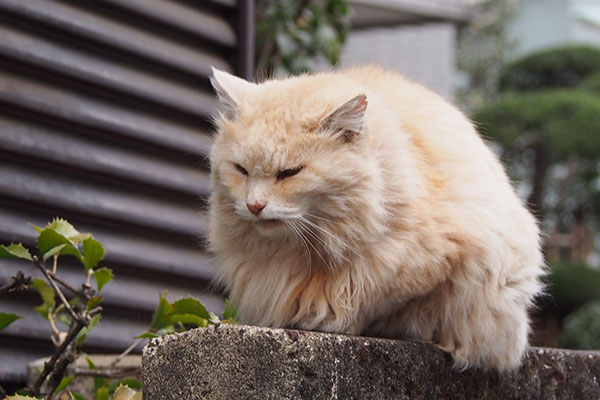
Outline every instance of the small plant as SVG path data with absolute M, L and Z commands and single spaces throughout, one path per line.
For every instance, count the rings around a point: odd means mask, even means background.
M 33 278 L 20 271 L 12 277 L 12 281 L 0 288 L 0 294 L 22 291 L 32 287 L 40 294 L 43 303 L 34 309 L 48 321 L 52 331 L 51 339 L 56 348 L 35 382 L 12 396 L 5 397 L 6 393 L 0 387 L 0 398 L 15 399 L 53 399 L 66 390 L 72 399 L 79 400 L 86 399 L 83 395 L 67 390 L 76 375 L 94 376 L 95 400 L 116 400 L 141 400 L 141 394 L 134 391 L 141 388 L 141 382 L 127 377 L 111 384 L 109 379 L 140 374 L 138 369 L 125 371 L 116 369 L 117 364 L 144 340 L 166 334 L 184 331 L 191 327 L 205 327 L 210 324 L 235 323 L 235 307 L 227 301 L 223 320 L 207 310 L 201 302 L 191 297 L 180 299 L 170 304 L 165 294 L 159 295 L 159 303 L 153 315 L 149 329 L 112 362 L 108 370 L 99 371 L 90 358 L 82 353 L 81 348 L 89 332 L 100 322 L 102 310 L 100 292 L 113 278 L 113 271 L 99 264 L 106 254 L 102 244 L 89 233 L 80 233 L 67 220 L 56 218 L 44 228 L 32 226 L 38 233 L 36 241 L 37 255 L 18 242 L 0 246 L 0 258 L 20 259 L 32 263 L 45 279 Z M 75 257 L 83 267 L 83 281 L 78 288 L 60 278 L 58 261 L 61 256 Z M 21 318 L 17 314 L 1 312 L 0 317 L 0 331 Z M 67 375 L 67 368 L 84 355 L 88 365 L 87 369 L 74 368 L 74 375 Z M 92 278 L 95 282 L 95 290 L 92 286 Z

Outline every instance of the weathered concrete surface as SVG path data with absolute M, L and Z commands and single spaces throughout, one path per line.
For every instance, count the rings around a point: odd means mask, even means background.
M 142 361 L 142 375 L 144 386 L 144 400 L 193 399 L 482 399 L 600 399 L 600 353 L 533 348 L 528 351 L 519 370 L 502 375 L 492 372 L 472 371 L 460 372 L 453 370 L 450 356 L 428 344 L 362 337 L 357 337 L 310 332 L 228 325 L 197 329 L 181 334 L 165 336 L 151 341 L 145 349 Z

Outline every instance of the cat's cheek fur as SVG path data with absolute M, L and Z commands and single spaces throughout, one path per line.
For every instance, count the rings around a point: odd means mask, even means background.
M 265 238 L 251 222 L 241 219 L 231 207 L 231 198 L 244 192 L 243 184 L 230 181 L 213 170 L 213 191 L 210 202 L 209 249 L 215 254 L 218 280 L 228 289 L 231 300 L 237 305 L 241 322 L 274 327 L 287 327 L 353 334 L 363 333 L 431 341 L 451 353 L 458 368 L 476 367 L 506 370 L 517 366 L 525 349 L 529 327 L 528 312 L 541 288 L 539 277 L 545 272 L 537 223 L 516 196 L 500 163 L 479 137 L 471 124 L 461 113 L 433 93 L 394 74 L 372 67 L 341 72 L 297 77 L 253 86 L 241 85 L 242 101 L 237 123 L 217 122 L 220 128 L 211 157 L 212 167 L 218 166 L 234 148 L 259 168 L 275 176 L 277 172 L 310 157 L 305 175 L 289 185 L 289 191 L 273 192 L 283 204 L 305 207 L 319 218 L 310 243 L 303 242 L 292 230 Z M 348 141 L 331 140 L 297 127 L 319 126 L 319 121 L 306 119 L 327 115 L 362 92 L 368 102 L 362 132 Z M 232 85 L 220 85 L 218 89 L 236 91 L 237 80 L 231 80 Z

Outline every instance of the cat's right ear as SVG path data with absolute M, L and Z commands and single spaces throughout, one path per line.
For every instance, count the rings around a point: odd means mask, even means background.
M 364 129 L 364 124 L 365 112 L 367 108 L 367 100 L 365 94 L 360 94 L 340 106 L 329 114 L 322 118 L 319 124 L 319 128 L 321 132 L 327 132 L 333 136 L 340 139 L 345 143 L 351 142 L 359 135 L 363 133 Z
M 243 79 L 212 67 L 211 67 L 213 75 L 210 79 L 210 81 L 220 101 L 221 105 L 220 110 L 226 118 L 233 120 L 236 119 L 239 113 L 242 99 L 245 94 L 255 85 Z

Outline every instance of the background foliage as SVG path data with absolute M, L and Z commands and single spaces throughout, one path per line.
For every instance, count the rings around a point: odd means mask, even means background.
M 563 254 L 561 246 L 581 246 L 583 242 L 590 241 L 592 246 L 600 221 L 600 49 L 586 46 L 567 46 L 536 52 L 509 63 L 500 71 L 497 96 L 478 108 L 473 115 L 483 134 L 500 146 L 501 155 L 520 191 L 527 194 L 528 203 L 542 222 L 545 233 L 547 258 L 551 271 L 548 281 L 553 300 L 544 302 L 545 314 L 556 314 L 560 320 L 565 315 L 563 331 L 559 338 L 558 345 L 573 348 L 600 348 L 600 303 L 594 302 L 600 299 L 600 271 L 589 267 L 582 255 L 573 255 L 571 247 Z
M 346 39 L 350 24 L 349 8 L 345 0 L 263 0 L 258 2 L 257 9 L 257 58 L 256 71 L 259 78 L 266 76 L 296 74 L 312 71 L 320 58 L 333 65 L 337 63 L 339 59 L 341 48 Z
M 484 134 L 502 145 L 504 158 L 512 168 L 511 173 L 516 180 L 526 183 L 530 192 L 528 201 L 541 219 L 545 219 L 549 230 L 567 231 L 574 220 L 573 216 L 576 210 L 583 212 L 585 217 L 595 218 L 599 215 L 594 199 L 598 196 L 598 190 L 592 183 L 598 179 L 598 164 L 600 151 L 600 96 L 592 89 L 600 70 L 600 49 L 576 46 L 547 50 L 526 56 L 509 64 L 501 73 L 500 98 L 480 108 L 473 116 Z M 549 201 L 554 193 L 547 191 L 555 180 L 561 180 L 560 191 L 572 194 L 559 199 L 558 204 L 553 204 Z M 571 169 L 562 179 L 552 175 L 558 168 Z
M 89 332 L 99 324 L 102 316 L 102 304 L 101 289 L 113 279 L 113 270 L 99 265 L 105 255 L 104 246 L 89 233 L 80 233 L 67 220 L 56 218 L 43 228 L 32 226 L 38 233 L 35 250 L 31 250 L 18 243 L 0 246 L 0 259 L 7 258 L 19 259 L 29 263 L 42 274 L 44 279 L 28 277 L 21 270 L 12 278 L 12 282 L 0 287 L 0 294 L 9 294 L 33 287 L 39 294 L 43 303 L 34 309 L 49 322 L 55 349 L 34 383 L 8 399 L 26 398 L 52 400 L 63 393 L 72 399 L 87 400 L 83 395 L 67 389 L 77 375 L 94 376 L 94 391 L 96 400 L 109 400 L 141 399 L 141 393 L 137 394 L 132 389 L 141 389 L 141 383 L 133 378 L 111 379 L 139 375 L 139 370 L 125 371 L 116 369 L 117 364 L 143 340 L 198 327 L 205 327 L 210 324 L 235 323 L 236 308 L 227 300 L 222 320 L 215 314 L 208 311 L 200 301 L 190 296 L 171 303 L 166 299 L 166 293 L 159 296 L 159 303 L 154 313 L 148 330 L 142 334 L 120 355 L 113 360 L 108 369 L 100 370 L 81 350 Z M 82 265 L 82 282 L 80 287 L 73 286 L 60 277 L 58 260 L 64 256 L 75 257 Z M 0 312 L 0 331 L 21 318 L 13 313 Z M 82 355 L 87 360 L 88 370 L 75 369 L 75 375 L 68 374 L 69 369 Z M 0 399 L 7 395 L 0 386 Z M 92 277 L 97 285 L 95 291 L 91 284 Z
M 569 46 L 560 48 L 544 50 L 524 57 L 510 63 L 503 69 L 500 79 L 500 90 L 516 90 L 520 91 L 566 87 L 574 87 L 580 84 L 582 80 L 600 71 L 600 50 L 589 46 Z

